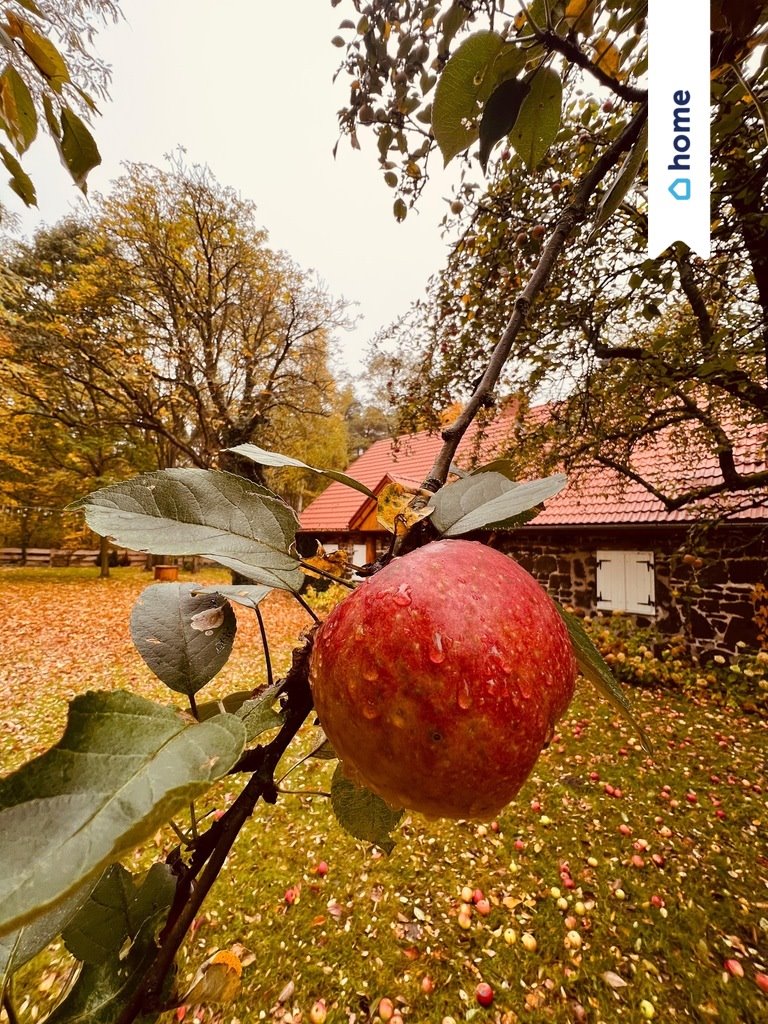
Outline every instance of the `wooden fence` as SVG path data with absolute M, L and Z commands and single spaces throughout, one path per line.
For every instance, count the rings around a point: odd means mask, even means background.
M 52 567 L 85 566 L 97 566 L 99 561 L 99 549 L 72 549 L 30 548 L 26 549 L 26 561 L 22 549 L 17 547 L 0 548 L 0 565 L 19 565 Z M 148 559 L 147 553 L 121 550 L 112 552 L 112 559 L 110 564 L 114 564 L 114 555 L 117 555 L 117 565 L 144 565 Z

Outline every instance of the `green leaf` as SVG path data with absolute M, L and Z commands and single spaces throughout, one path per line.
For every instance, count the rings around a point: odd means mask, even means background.
M 323 737 L 311 751 L 309 757 L 315 758 L 321 760 L 338 760 L 338 756 L 335 751 L 332 745 L 323 732 L 319 730 L 322 737 Z
M 230 602 L 254 610 L 258 605 L 274 588 L 266 586 L 242 586 L 213 585 L 202 587 L 195 587 L 192 595 L 203 594 L 219 594 Z
M 146 474 L 94 492 L 69 508 L 84 508 L 88 525 L 97 533 L 110 536 L 117 546 L 167 555 L 203 555 L 263 585 L 293 591 L 299 590 L 304 580 L 297 557 L 290 553 L 298 524 L 295 514 L 283 501 L 266 488 L 232 474 L 198 469 L 175 469 Z
M 236 714 L 241 709 L 245 702 L 252 698 L 253 690 L 240 690 L 227 695 L 219 699 L 198 703 L 197 708 L 197 716 L 199 721 L 206 721 L 219 714 Z
M 463 3 L 456 0 L 451 6 L 440 18 L 438 22 L 438 28 L 441 33 L 440 42 L 440 51 L 446 55 L 454 37 L 469 16 L 470 12 Z
M 530 79 L 530 90 L 522 105 L 516 123 L 510 135 L 510 142 L 529 171 L 533 170 L 543 158 L 556 137 L 560 126 L 562 99 L 562 83 L 558 74 L 550 68 L 540 67 Z
M 341 826 L 354 837 L 374 844 L 387 853 L 391 853 L 395 844 L 390 835 L 401 819 L 404 813 L 402 809 L 393 809 L 380 797 L 363 786 L 358 786 L 346 777 L 342 763 L 335 768 L 331 784 L 331 804 L 336 817 Z
M 61 113 L 62 135 L 60 147 L 62 158 L 74 181 L 82 191 L 86 192 L 86 180 L 89 173 L 93 168 L 101 163 L 101 156 L 95 141 L 85 123 L 72 111 L 67 107 L 63 107 Z
M 276 467 L 294 467 L 311 471 L 342 483 L 370 497 L 375 498 L 375 494 L 366 486 L 359 481 L 339 471 L 322 469 L 311 466 L 293 457 L 262 449 L 255 445 L 247 443 L 228 449 L 228 450 L 245 457 L 258 464 Z
M 170 907 L 176 888 L 175 878 L 168 864 L 154 863 L 140 883 L 120 864 L 112 864 L 102 876 L 89 898 L 62 932 L 62 937 L 67 949 L 76 959 L 89 964 L 102 964 L 111 956 L 118 954 L 126 939 L 134 939 L 149 920 L 154 919 Z
M 32 97 L 26 84 L 12 65 L 8 65 L 0 77 L 0 110 L 13 143 L 19 153 L 24 153 L 36 137 L 38 128 L 37 115 Z
M 517 119 L 522 104 L 530 89 L 527 81 L 513 78 L 501 83 L 492 93 L 484 107 L 479 130 L 480 145 L 479 150 L 479 159 L 484 172 L 486 169 L 489 157 L 494 145 L 511 131 Z
M 11 188 L 22 200 L 28 206 L 36 206 L 36 192 L 33 182 L 23 169 L 16 157 L 4 146 L 0 144 L 0 156 L 11 175 L 9 182 Z
M 589 237 L 590 242 L 597 236 L 599 228 L 608 221 L 618 208 L 635 180 L 642 166 L 648 148 L 648 123 L 646 120 L 635 144 L 625 159 L 614 181 L 601 200 L 595 220 L 594 227 Z
M 99 964 L 86 963 L 82 968 L 73 986 L 64 999 L 45 1020 L 45 1024 L 113 1024 L 135 995 L 137 986 L 156 957 L 158 949 L 154 936 L 157 925 L 156 920 L 150 920 L 131 943 L 126 954 L 121 949 Z M 153 1024 L 160 1019 L 160 1012 L 136 1017 L 137 1024 Z M 166 983 L 164 995 L 168 994 L 172 978 L 172 973 Z
M 489 81 L 491 69 L 505 42 L 499 34 L 491 31 L 480 31 L 473 34 L 463 41 L 445 66 L 436 87 L 433 106 L 432 129 L 446 165 L 457 155 L 468 148 L 478 136 L 477 120 L 481 103 L 490 93 L 493 83 Z
M 653 748 L 648 735 L 633 715 L 630 704 L 612 673 L 578 618 L 554 602 L 566 625 L 573 647 L 576 660 L 581 672 L 636 730 L 648 755 L 653 755 Z
M 557 493 L 565 486 L 567 479 L 563 473 L 523 483 L 514 483 L 500 473 L 493 471 L 467 477 L 445 486 L 435 493 L 428 504 L 435 508 L 431 521 L 443 536 L 450 537 L 468 533 L 481 528 L 511 528 L 533 517 L 520 518 Z
M 94 884 L 92 880 L 77 889 L 67 898 L 48 911 L 17 930 L 0 937 L 0 992 L 4 991 L 8 978 L 32 959 L 59 935 L 87 899 Z
M 274 709 L 274 705 L 283 689 L 283 682 L 281 681 L 267 688 L 255 697 L 244 702 L 237 713 L 237 717 L 243 722 L 246 730 L 247 742 L 251 742 L 262 733 L 274 728 L 280 727 L 283 723 L 283 715 Z
M 145 589 L 133 606 L 130 623 L 132 639 L 139 653 L 152 672 L 172 690 L 189 695 L 196 693 L 219 672 L 230 656 L 237 628 L 236 618 L 229 602 L 218 593 L 201 593 L 193 583 L 158 583 Z
M 44 92 L 43 97 L 43 106 L 46 119 L 50 132 L 59 147 L 59 152 L 61 152 L 59 143 L 61 139 L 61 125 L 54 109 L 53 104 L 48 94 Z
M 107 693 L 87 693 L 71 701 L 65 733 L 56 746 L 0 781 L 0 934 L 13 930 L 49 910 L 110 864 L 135 847 L 231 768 L 244 748 L 245 727 L 235 716 L 221 715 L 205 723 L 191 725 L 176 711 L 123 691 Z

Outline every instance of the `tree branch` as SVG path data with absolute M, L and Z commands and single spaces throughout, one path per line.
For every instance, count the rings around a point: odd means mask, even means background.
M 131 998 L 114 1024 L 131 1024 L 143 1013 L 158 1011 L 163 1008 L 162 992 L 167 975 L 199 909 L 219 874 L 243 826 L 252 814 L 259 799 L 273 804 L 278 796 L 273 774 L 281 758 L 312 709 L 312 699 L 308 681 L 308 664 L 315 634 L 310 634 L 302 647 L 295 650 L 293 664 L 287 676 L 285 689 L 288 696 L 285 720 L 279 732 L 269 745 L 247 752 L 238 764 L 243 764 L 250 753 L 254 766 L 252 776 L 233 804 L 209 830 L 195 842 L 192 858 L 188 867 L 183 868 L 177 884 L 177 894 L 168 919 L 161 935 L 158 953 L 145 975 L 134 987 Z
M 547 283 L 566 241 L 580 223 L 585 220 L 589 201 L 602 180 L 617 163 L 624 152 L 634 144 L 647 117 L 647 106 L 644 104 L 581 181 L 571 200 L 560 216 L 550 237 L 526 286 L 515 302 L 514 309 L 502 336 L 494 349 L 486 369 L 467 404 L 455 421 L 442 434 L 444 444 L 423 485 L 427 490 L 437 490 L 447 479 L 449 468 L 460 442 L 484 401 L 494 389 L 514 342 L 524 325 L 532 303 Z
M 647 99 L 647 90 L 621 83 L 588 58 L 578 45 L 550 30 L 539 30 L 529 22 L 538 41 L 547 49 L 561 53 L 567 59 L 592 75 L 602 84 L 624 100 L 635 103 L 645 103 Z

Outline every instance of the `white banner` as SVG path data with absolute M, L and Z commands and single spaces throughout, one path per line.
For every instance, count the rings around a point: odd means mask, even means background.
M 710 0 L 649 0 L 648 12 L 649 60 L 648 76 L 649 96 L 648 196 L 648 256 L 655 259 L 673 242 L 682 241 L 699 255 L 708 258 L 710 252 Z

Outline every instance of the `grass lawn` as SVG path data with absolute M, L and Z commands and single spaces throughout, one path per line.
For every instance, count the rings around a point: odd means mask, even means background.
M 757 1024 L 768 1021 L 768 995 L 758 983 L 768 972 L 768 724 L 762 717 L 665 692 L 638 689 L 632 695 L 636 712 L 656 745 L 653 762 L 592 688 L 582 681 L 568 716 L 516 801 L 492 824 L 429 822 L 414 816 L 403 820 L 390 858 L 353 840 L 339 829 L 323 796 L 334 765 L 311 760 L 290 775 L 290 790 L 274 808 L 262 807 L 246 827 L 187 944 L 180 973 L 185 980 L 212 950 L 239 942 L 247 949 L 241 996 L 222 1011 L 189 1009 L 184 1019 L 247 1023 L 264 1019 L 306 1024 L 313 1001 L 325 999 L 330 1023 L 369 1020 L 384 995 L 394 1001 L 406 1022 L 534 1022 L 684 1021 Z M 153 678 L 129 642 L 130 606 L 149 578 L 138 570 L 117 569 L 109 581 L 98 581 L 93 570 L 5 569 L 0 571 L 4 600 L 3 640 L 0 645 L 1 771 L 9 771 L 56 740 L 63 726 L 67 700 L 84 690 L 126 688 L 164 702 L 178 698 Z M 255 617 L 238 608 L 239 633 L 233 658 L 207 689 L 215 697 L 263 682 L 263 663 Z M 56 945 L 23 972 L 14 994 L 23 1022 L 38 1020 L 66 974 L 66 954 Z M 309 618 L 286 595 L 271 595 L 263 607 L 278 669 L 285 670 L 293 639 Z M 470 912 L 469 928 L 459 926 L 461 889 L 481 889 L 490 904 L 489 913 Z M 160 832 L 135 858 L 136 864 L 158 857 L 176 843 L 171 830 Z M 475 989 L 480 980 L 492 984 L 496 999 L 487 1010 L 476 1004 Z M 233 785 L 214 789 L 198 811 L 225 806 Z M 287 768 L 311 742 L 310 726 L 286 759 Z M 214 571 L 205 580 L 227 579 Z

